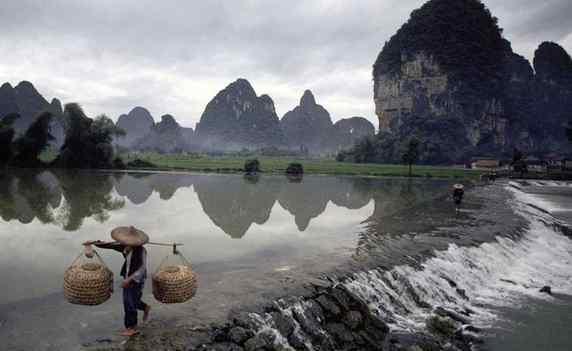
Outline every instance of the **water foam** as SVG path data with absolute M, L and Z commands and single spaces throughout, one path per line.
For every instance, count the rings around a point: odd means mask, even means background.
M 554 293 L 572 294 L 572 241 L 555 229 L 559 222 L 550 215 L 527 205 L 531 203 L 542 209 L 546 204 L 531 195 L 512 189 L 515 197 L 511 204 L 516 212 L 528 219 L 529 224 L 520 238 L 498 236 L 495 241 L 475 247 L 461 247 L 451 244 L 447 250 L 434 253 L 434 257 L 424 262 L 419 269 L 409 266 L 398 266 L 389 271 L 373 270 L 354 274 L 353 278 L 345 282 L 346 287 L 367 302 L 372 310 L 395 328 L 413 331 L 424 328 L 425 320 L 432 314 L 432 309 L 439 306 L 461 313 L 470 312 L 473 323 L 483 327 L 489 327 L 496 319 L 493 307 L 508 306 L 518 306 L 524 297 L 551 298 L 539 292 L 540 288 L 546 285 L 551 286 Z

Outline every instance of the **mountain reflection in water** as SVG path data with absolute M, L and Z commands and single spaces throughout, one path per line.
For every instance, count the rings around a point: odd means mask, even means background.
M 449 183 L 445 181 L 434 181 L 430 182 L 401 179 L 377 179 L 371 178 L 307 176 L 300 180 L 290 180 L 285 177 L 273 176 L 262 176 L 251 178 L 232 175 L 212 175 L 149 173 L 107 173 L 76 171 L 27 171 L 7 172 L 0 175 L 0 217 L 5 221 L 17 220 L 24 224 L 30 223 L 36 218 L 43 224 L 51 223 L 60 226 L 66 231 L 77 231 L 87 217 L 101 223 L 108 221 L 111 212 L 122 209 L 126 204 L 125 198 L 135 205 L 142 205 L 157 191 L 161 200 L 170 201 L 179 188 L 194 188 L 204 212 L 216 226 L 233 238 L 243 238 L 253 223 L 261 225 L 267 222 L 276 202 L 292 216 L 299 231 L 304 232 L 312 221 L 324 212 L 329 202 L 347 209 L 360 209 L 374 201 L 373 218 L 379 218 L 409 207 L 420 200 L 428 201 L 446 193 Z

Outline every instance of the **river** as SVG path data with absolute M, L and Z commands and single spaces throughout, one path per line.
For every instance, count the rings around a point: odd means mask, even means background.
M 91 239 L 108 240 L 110 230 L 119 225 L 133 225 L 146 231 L 153 241 L 183 242 L 181 249 L 200 277 L 197 297 L 184 305 L 161 305 L 154 302 L 148 285 L 143 298 L 154 305 L 151 326 L 176 330 L 207 328 L 210 323 L 224 321 L 229 312 L 263 305 L 281 297 L 309 296 L 308 285 L 332 281 L 368 305 L 369 312 L 384 321 L 395 335 L 427 333 L 427 321 L 437 307 L 467 316 L 478 333 L 479 347 L 488 350 L 569 350 L 572 339 L 565 331 L 572 307 L 572 241 L 565 235 L 572 211 L 572 192 L 566 183 L 503 183 L 469 187 L 462 211 L 457 215 L 448 196 L 453 181 L 430 179 L 407 179 L 313 176 L 297 179 L 268 175 L 258 176 L 158 173 L 63 172 L 58 170 L 5 172 L 0 178 L 0 278 L 5 288 L 0 290 L 0 338 L 3 350 L 68 350 L 119 342 L 115 336 L 122 326 L 121 296 L 117 293 L 101 306 L 85 307 L 67 304 L 62 294 L 62 274 L 81 249 L 81 242 Z M 312 305 L 297 299 L 280 304 L 280 314 L 300 320 Z M 117 254 L 100 250 L 101 256 L 117 277 L 122 258 Z M 166 248 L 150 247 L 150 270 L 170 251 Z M 281 334 L 271 315 L 259 310 L 259 320 L 264 320 L 266 330 Z M 302 327 L 297 337 L 310 350 L 316 339 L 305 335 Z M 287 336 L 275 340 L 283 350 L 293 347 Z M 539 292 L 545 284 L 552 287 L 553 297 Z M 319 334 L 332 335 L 327 326 Z M 332 337 L 332 343 L 344 343 Z

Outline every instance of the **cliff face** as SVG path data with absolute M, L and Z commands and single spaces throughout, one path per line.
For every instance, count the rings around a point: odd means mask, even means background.
M 540 121 L 539 116 L 547 113 L 548 106 L 542 106 L 541 101 L 563 105 L 567 98 L 555 91 L 563 86 L 548 77 L 561 76 L 561 72 L 570 66 L 562 56 L 568 55 L 552 47 L 553 55 L 561 58 L 539 60 L 540 73 L 535 77 L 529 62 L 513 52 L 509 42 L 502 38 L 496 19 L 479 0 L 432 0 L 413 12 L 410 19 L 385 45 L 374 66 L 374 99 L 381 133 L 397 140 L 415 135 L 422 140 L 421 160 L 430 163 L 464 162 L 469 156 L 486 155 L 509 155 L 515 146 L 528 152 L 561 151 L 566 149 L 562 124 L 568 120 L 554 113 Z M 541 145 L 550 138 L 556 141 L 545 151 Z M 560 62 L 559 69 L 553 70 L 554 61 Z M 387 155 L 394 160 L 398 155 Z M 547 89 L 552 83 L 554 90 Z
M 334 131 L 334 140 L 338 150 L 350 148 L 359 140 L 365 137 L 372 137 L 375 133 L 375 128 L 371 122 L 362 117 L 352 117 L 350 118 L 342 119 L 336 122 L 333 127 Z
M 533 97 L 534 97 L 533 117 L 530 122 L 532 136 L 537 142 L 535 148 L 544 153 L 553 153 L 565 149 L 570 150 L 570 143 L 567 139 L 564 131 L 566 127 L 572 120 L 572 60 L 567 52 L 557 44 L 546 42 L 541 44 L 535 53 L 534 64 L 536 75 L 534 79 Z
M 288 145 L 291 149 L 298 150 L 305 147 L 310 153 L 317 154 L 327 152 L 336 148 L 332 144 L 332 137 L 334 132 L 333 125 L 330 115 L 324 107 L 316 103 L 315 98 L 311 91 L 306 90 L 303 95 L 298 106 L 291 111 L 285 114 L 281 121 L 281 126 L 285 134 L 288 141 Z
M 115 140 L 115 143 L 121 146 L 129 148 L 136 147 L 135 142 L 149 133 L 154 124 L 154 119 L 148 110 L 142 107 L 134 107 L 127 115 L 123 114 L 118 119 L 116 125 L 125 131 L 125 136 L 119 137 Z
M 237 150 L 244 148 L 259 148 L 271 146 L 281 147 L 285 145 L 285 139 L 279 124 L 272 99 L 266 95 L 258 96 L 248 81 L 244 79 L 238 79 L 216 95 L 207 105 L 196 128 L 197 139 L 202 146 L 207 149 L 224 151 Z

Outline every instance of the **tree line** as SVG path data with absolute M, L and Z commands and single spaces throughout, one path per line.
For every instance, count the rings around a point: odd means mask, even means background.
M 54 167 L 61 168 L 116 168 L 121 161 L 115 157 L 115 153 L 112 143 L 114 136 L 126 135 L 124 131 L 116 126 L 112 120 L 105 115 L 100 115 L 93 119 L 87 116 L 79 104 L 75 103 L 70 103 L 65 105 L 63 116 L 63 123 L 65 135 L 63 145 L 59 148 L 57 157 L 49 163 L 41 160 L 41 154 L 49 148 L 50 143 L 55 139 L 51 132 L 51 126 L 55 116 L 49 112 L 43 112 L 38 115 L 24 134 L 18 136 L 13 127 L 14 122 L 20 118 L 19 114 L 13 113 L 7 115 L 0 119 L 0 166 L 8 166 L 34 168 Z

